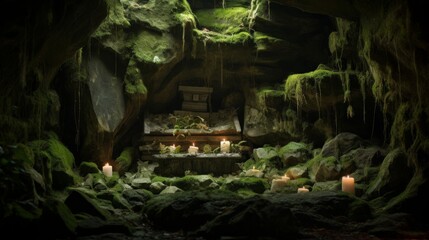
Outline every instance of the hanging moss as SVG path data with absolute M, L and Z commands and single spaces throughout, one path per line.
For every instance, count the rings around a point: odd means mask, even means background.
M 288 100 L 295 99 L 298 109 L 304 104 L 306 103 L 306 97 L 304 93 L 309 91 L 310 88 L 316 95 L 316 99 L 320 102 L 320 98 L 322 98 L 324 93 L 322 92 L 321 87 L 321 82 L 325 80 L 338 78 L 341 73 L 326 69 L 323 65 L 318 67 L 319 68 L 313 71 L 306 73 L 295 74 L 289 75 L 285 81 L 284 89 L 285 99 Z M 329 92 L 324 94 L 332 94 L 334 93 Z
M 197 39 L 201 40 L 205 42 L 216 43 L 222 43 L 236 45 L 240 44 L 241 45 L 252 42 L 252 36 L 247 32 L 240 32 L 236 34 L 225 34 L 214 32 L 203 30 L 193 29 L 195 35 L 196 35 Z
M 233 7 L 229 8 L 223 8 L 207 9 L 196 11 L 195 14 L 197 17 L 198 23 L 202 30 L 198 29 L 194 29 L 194 34 L 197 39 L 204 41 L 204 42 L 234 44 L 241 44 L 250 43 L 253 38 L 245 27 L 248 13 L 248 9 L 243 7 Z
M 126 28 L 131 26 L 130 22 L 129 22 L 125 16 L 125 11 L 124 7 L 121 2 L 122 1 L 116 0 L 112 0 L 114 1 L 105 1 L 108 5 L 109 12 L 107 18 L 105 19 L 94 33 L 93 36 L 96 37 L 102 37 L 106 36 L 111 35 L 114 28 L 114 26 L 121 26 Z

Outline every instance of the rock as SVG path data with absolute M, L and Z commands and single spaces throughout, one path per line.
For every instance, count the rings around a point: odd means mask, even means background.
M 270 187 L 268 183 L 267 179 L 255 177 L 245 177 L 237 179 L 227 182 L 222 186 L 226 189 L 227 189 L 231 191 L 236 191 L 240 189 L 247 189 L 256 193 L 262 193 L 269 189 Z
M 311 165 L 309 168 L 309 175 L 311 179 L 317 182 L 333 180 L 337 180 L 340 179 L 341 175 L 341 166 L 337 160 L 334 156 L 326 157 L 322 157 L 322 155 L 317 155 L 316 157 L 311 160 Z
M 291 142 L 286 145 L 280 148 L 278 152 L 279 156 L 280 156 L 285 167 L 295 166 L 295 165 L 306 162 L 307 160 L 311 159 L 311 147 L 304 143 L 295 142 Z
M 148 189 L 151 183 L 151 179 L 149 178 L 137 178 L 132 180 L 131 185 L 133 188 L 142 189 Z
M 208 239 L 216 239 L 222 236 L 238 237 L 243 238 L 269 238 L 282 239 L 286 237 L 293 239 L 297 237 L 298 233 L 298 223 L 290 208 L 278 204 L 274 204 L 268 200 L 255 196 L 238 204 L 224 212 L 201 227 L 196 233 L 197 236 L 202 236 Z
M 326 142 L 323 147 L 321 153 L 323 157 L 333 156 L 339 159 L 339 157 L 345 154 L 354 149 L 356 149 L 365 145 L 364 141 L 357 135 L 353 133 L 345 132 L 339 134 L 334 138 Z
M 341 189 L 341 183 L 338 181 L 337 181 L 333 180 L 335 181 L 330 181 L 318 182 L 314 183 L 313 188 L 312 186 L 312 191 L 340 191 Z
M 152 193 L 157 194 L 158 194 L 164 190 L 167 186 L 164 183 L 160 182 L 153 182 L 149 187 L 149 189 Z
M 378 174 L 375 180 L 370 183 L 364 197 L 370 199 L 387 194 L 398 194 L 404 190 L 413 176 L 414 171 L 407 163 L 408 158 L 405 152 L 399 148 L 397 148 L 387 154 L 382 163 Z
M 100 171 L 96 163 L 92 162 L 87 162 L 83 161 L 79 166 L 79 172 L 80 176 L 87 176 L 87 174 L 92 173 L 100 173 Z
M 70 193 L 68 197 L 66 198 L 64 202 L 74 214 L 88 214 L 103 219 L 107 219 L 110 217 L 110 213 L 101 207 L 100 203 L 97 200 L 94 192 L 91 191 L 84 188 L 72 188 Z
M 167 186 L 164 190 L 159 193 L 162 194 L 172 194 L 178 192 L 183 192 L 183 190 L 175 186 Z
M 291 167 L 287 169 L 285 174 L 292 179 L 302 178 L 303 177 L 307 177 L 308 175 L 308 170 L 307 166 L 303 165 L 298 165 Z

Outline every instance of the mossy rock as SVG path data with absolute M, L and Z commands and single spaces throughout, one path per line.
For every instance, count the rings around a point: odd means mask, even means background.
M 100 173 L 100 171 L 96 163 L 92 162 L 84 162 L 86 161 L 82 162 L 81 163 L 79 166 L 79 172 L 81 176 L 87 176 L 87 174 L 94 173 Z
M 173 179 L 168 177 L 158 176 L 154 176 L 151 181 L 154 182 L 161 182 L 167 185 L 171 185 L 171 183 L 175 180 Z
M 117 170 L 120 174 L 122 174 L 129 170 L 130 166 L 132 165 L 135 151 L 133 147 L 126 147 L 116 159 L 115 161 Z
M 226 183 L 222 186 L 225 189 L 232 191 L 237 191 L 240 189 L 247 189 L 256 193 L 260 194 L 266 191 L 270 187 L 267 179 L 255 177 L 242 177 L 237 179 L 236 179 Z
M 178 178 L 174 180 L 173 181 L 170 185 L 175 186 L 183 190 L 187 191 L 192 190 L 196 190 L 200 188 L 200 184 L 198 180 L 198 179 L 193 176 L 183 176 L 185 177 Z

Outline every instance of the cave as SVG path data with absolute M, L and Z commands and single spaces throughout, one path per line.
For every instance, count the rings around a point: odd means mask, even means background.
M 423 239 L 429 239 L 429 182 L 429 93 L 429 34 L 424 28 L 424 1 L 400 0 L 306 0 L 110 0 L 16 1 L 8 0 L 1 3 L 0 60 L 0 226 L 2 238 L 79 239 Z

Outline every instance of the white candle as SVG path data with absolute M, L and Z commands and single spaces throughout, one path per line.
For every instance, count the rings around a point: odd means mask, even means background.
M 309 189 L 305 188 L 305 186 L 301 187 L 303 188 L 298 188 L 297 193 L 302 193 L 309 192 Z
M 226 141 L 224 138 L 223 141 L 220 142 L 220 152 L 223 153 L 229 153 L 230 151 L 230 141 Z
M 282 177 L 278 179 L 273 179 L 272 182 L 271 187 L 271 191 L 275 191 L 280 190 L 280 189 L 285 187 L 290 179 L 290 178 L 285 175 L 284 176 L 280 176 Z
M 285 174 L 286 175 L 281 176 L 281 180 L 282 179 L 287 181 L 291 179 Z
M 103 167 L 103 172 L 105 176 L 110 177 L 112 176 L 112 166 L 110 166 L 107 162 Z
M 255 169 L 255 167 L 254 165 L 252 169 L 247 170 L 245 175 L 248 176 L 250 176 L 261 177 L 263 173 L 259 169 Z
M 355 194 L 354 178 L 347 175 L 342 177 L 342 191 L 345 192 L 349 193 L 353 195 Z
M 189 154 L 196 155 L 198 153 L 198 149 L 200 149 L 194 145 L 196 144 L 194 142 L 192 146 L 189 146 L 188 151 Z

